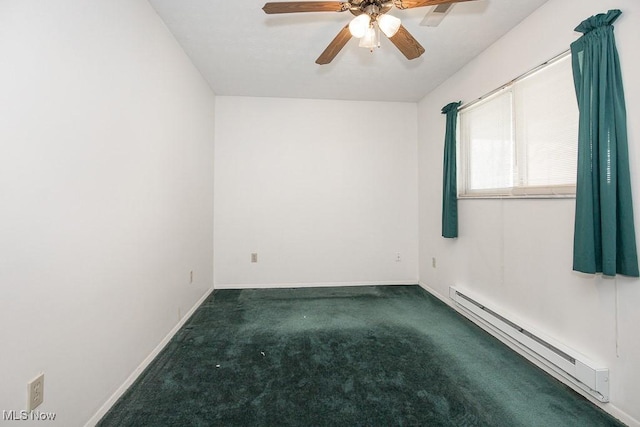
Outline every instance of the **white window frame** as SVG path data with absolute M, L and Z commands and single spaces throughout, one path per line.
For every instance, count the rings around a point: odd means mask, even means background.
M 512 187 L 474 190 L 469 190 L 470 168 L 470 159 L 468 141 L 463 141 L 461 137 L 461 114 L 459 114 L 457 126 L 458 156 L 458 179 L 458 198 L 462 199 L 487 198 L 575 198 L 576 188 L 575 183 L 571 185 L 525 186 L 520 186 L 516 184 Z M 460 108 L 459 113 L 473 106 L 478 106 L 495 98 L 507 92 L 512 93 L 513 86 L 523 79 L 549 66 L 570 56 L 570 51 L 566 51 L 561 54 L 505 84 L 497 89 Z M 515 115 L 511 121 L 514 149 L 514 161 L 517 165 L 520 145 L 516 139 L 513 127 L 517 125 Z M 576 147 L 578 142 L 576 134 Z

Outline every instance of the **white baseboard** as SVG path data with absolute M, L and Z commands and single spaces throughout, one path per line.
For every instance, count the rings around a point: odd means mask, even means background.
M 284 288 L 301 288 L 324 287 L 342 287 L 365 286 L 396 285 L 416 285 L 418 282 L 416 278 L 412 280 L 382 281 L 374 282 L 338 282 L 288 283 L 276 283 L 254 284 L 215 284 L 215 289 L 261 289 Z
M 170 341 L 173 337 L 188 320 L 198 308 L 214 290 L 213 286 L 211 289 L 207 290 L 204 294 L 191 308 L 171 330 L 165 337 L 132 373 L 125 381 L 102 406 L 86 423 L 84 427 L 94 427 L 100 420 L 135 381 L 139 376 L 159 354 Z
M 439 299 L 443 302 L 455 309 L 455 305 L 453 301 L 447 296 L 449 295 L 443 295 L 423 282 L 420 282 L 419 285 L 421 287 L 431 294 Z
M 509 339 L 478 319 L 466 316 L 464 312 L 457 307 L 452 299 L 448 295 L 444 296 L 423 282 L 418 284 L 428 292 L 452 308 L 462 316 L 469 320 L 499 340 L 504 344 L 542 370 L 581 395 L 604 411 L 625 424 L 630 427 L 640 427 L 640 421 L 634 418 L 611 403 L 603 403 L 598 401 L 587 393 L 574 385 L 538 359 L 530 355 Z

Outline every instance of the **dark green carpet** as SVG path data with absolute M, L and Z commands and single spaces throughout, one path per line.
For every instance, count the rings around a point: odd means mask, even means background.
M 569 389 L 536 368 L 417 286 L 378 286 L 372 287 L 251 290 L 217 290 L 211 295 L 148 368 L 100 422 L 100 426 L 418 426 L 618 426 L 622 425 Z

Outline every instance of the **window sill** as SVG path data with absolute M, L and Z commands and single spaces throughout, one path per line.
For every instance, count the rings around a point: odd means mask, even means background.
M 559 195 L 543 195 L 539 194 L 531 195 L 497 195 L 484 194 L 480 195 L 459 195 L 458 200 L 490 199 L 574 199 L 576 198 L 575 194 Z

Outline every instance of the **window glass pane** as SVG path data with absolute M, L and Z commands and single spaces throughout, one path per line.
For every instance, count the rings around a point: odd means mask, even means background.
M 496 196 L 537 197 L 549 195 L 575 195 L 575 187 L 577 164 L 578 111 L 574 89 L 570 55 L 565 55 L 508 84 L 494 94 L 461 110 L 459 115 L 460 145 L 461 195 L 476 196 Z
M 547 66 L 543 69 L 515 83 L 513 87 L 516 120 L 515 124 L 518 155 L 519 186 L 547 186 L 575 184 L 577 163 L 578 109 L 573 84 L 570 56 Z
M 513 186 L 513 171 L 514 155 L 512 131 L 511 102 L 511 95 L 507 90 L 488 99 L 468 112 L 464 112 L 462 119 L 463 134 L 462 138 L 466 140 L 469 155 L 467 189 L 471 191 L 501 188 L 508 188 Z

